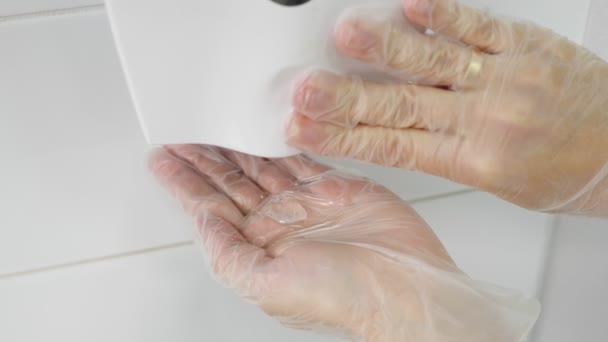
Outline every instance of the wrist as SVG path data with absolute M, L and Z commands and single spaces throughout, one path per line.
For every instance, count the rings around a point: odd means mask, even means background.
M 437 269 L 425 265 L 417 267 L 414 271 L 402 273 L 402 283 L 389 289 L 382 289 L 383 296 L 376 299 L 375 309 L 355 331 L 357 336 L 368 342 L 405 341 L 434 341 L 505 342 L 519 342 L 526 336 L 538 317 L 540 309 L 537 301 L 524 298 L 517 293 L 472 280 L 455 268 L 451 270 Z
M 558 209 L 550 212 L 578 215 L 581 215 L 593 217 L 608 217 L 608 161 L 606 163 L 586 186 L 577 193 L 575 197 L 563 205 Z

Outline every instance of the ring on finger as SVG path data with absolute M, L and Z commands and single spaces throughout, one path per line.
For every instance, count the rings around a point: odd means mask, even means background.
M 477 49 L 471 49 L 471 57 L 469 62 L 458 85 L 455 87 L 457 90 L 465 88 L 470 88 L 478 84 L 484 67 L 485 59 L 483 54 L 484 53 Z

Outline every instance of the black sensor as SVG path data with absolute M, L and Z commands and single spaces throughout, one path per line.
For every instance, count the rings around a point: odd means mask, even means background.
M 272 0 L 273 2 L 286 6 L 296 6 L 301 5 L 310 1 L 311 0 Z

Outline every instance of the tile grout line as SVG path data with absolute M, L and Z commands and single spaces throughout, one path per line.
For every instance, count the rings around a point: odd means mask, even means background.
M 176 249 L 186 247 L 194 244 L 193 240 L 180 242 L 144 249 L 129 252 L 82 260 L 38 268 L 22 271 L 0 275 L 0 281 L 10 279 L 53 271 L 77 267 L 80 266 L 94 264 L 107 261 L 128 258 L 126 257 L 138 256 L 151 253 Z
M 2 16 L 0 16 L 0 24 L 38 19 L 45 18 L 75 15 L 92 13 L 104 11 L 106 6 L 103 4 L 99 4 L 97 5 L 93 5 L 74 7 L 62 9 L 57 9 L 25 13 Z
M 3 280 L 11 279 L 59 270 L 94 264 L 102 262 L 109 261 L 158 252 L 186 247 L 194 245 L 194 241 L 183 241 L 180 242 L 128 252 L 81 260 L 37 268 L 5 274 L 0 274 L 0 281 Z M 471 193 L 478 192 L 472 188 L 448 193 L 424 197 L 408 201 L 405 201 L 411 204 L 415 204 L 464 195 Z
M 406 200 L 407 203 L 412 204 L 416 204 L 428 202 L 452 197 L 465 195 L 479 192 L 479 190 L 473 189 L 464 189 L 462 190 L 456 191 L 425 197 L 423 197 L 411 200 Z
M 551 270 L 554 263 L 554 256 L 556 252 L 560 229 L 560 224 L 561 216 L 554 216 L 550 219 L 549 228 L 545 238 L 546 242 L 545 250 L 543 254 L 542 267 L 540 274 L 537 277 L 537 286 L 535 295 L 544 310 L 545 304 L 545 291 L 549 283 L 548 282 L 552 274 Z M 533 342 L 538 340 L 543 328 L 542 311 L 540 316 L 537 320 L 536 324 L 530 332 L 528 342 Z

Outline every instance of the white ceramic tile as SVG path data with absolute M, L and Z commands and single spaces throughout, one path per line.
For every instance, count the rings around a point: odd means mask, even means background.
M 0 154 L 4 159 L 0 183 L 0 274 L 91 258 L 178 241 L 189 238 L 189 222 L 148 175 L 145 164 L 147 150 L 124 81 L 104 13 L 0 24 L 0 39 L 3 43 L 3 52 L 0 57 Z M 366 166 L 363 171 L 408 198 L 424 197 L 463 188 L 428 176 L 406 174 L 399 171 Z
M 4 16 L 28 13 L 70 8 L 82 6 L 87 6 L 91 5 L 102 4 L 104 0 L 3 0 L 0 4 L 0 16 Z
M 459 266 L 474 278 L 486 281 L 522 291 L 531 296 L 536 295 L 544 265 L 546 246 L 552 218 L 546 215 L 527 211 L 483 193 L 473 193 L 413 205 L 433 228 Z
M 608 60 L 608 30 L 606 30 L 606 20 L 608 20 L 608 2 L 604 0 L 592 0 L 591 7 L 590 5 L 589 20 L 587 30 L 585 37 L 585 45 L 590 49 L 606 60 Z
M 153 246 L 190 238 L 189 222 L 148 175 L 146 163 L 147 149 L 130 102 L 113 46 L 105 15 L 101 14 L 48 19 L 42 21 L 0 24 L 0 40 L 3 45 L 0 62 L 0 154 L 3 158 L 0 185 L 0 274 Z
M 556 230 L 551 250 L 551 258 L 547 268 L 543 294 L 544 313 L 539 323 L 535 342 L 608 341 L 608 328 L 605 321 L 608 316 L 608 295 L 605 288 L 608 282 L 608 220 L 604 220 L 574 217 L 563 217 L 556 223 Z
M 0 281 L 0 341 L 23 342 L 55 341 L 68 342 L 106 342 L 110 341 L 139 342 L 158 342 L 177 341 L 181 342 L 302 341 L 336 341 L 338 340 L 285 328 L 254 307 L 237 298 L 231 291 L 222 288 L 208 277 L 199 250 L 193 247 L 188 247 L 35 275 Z

